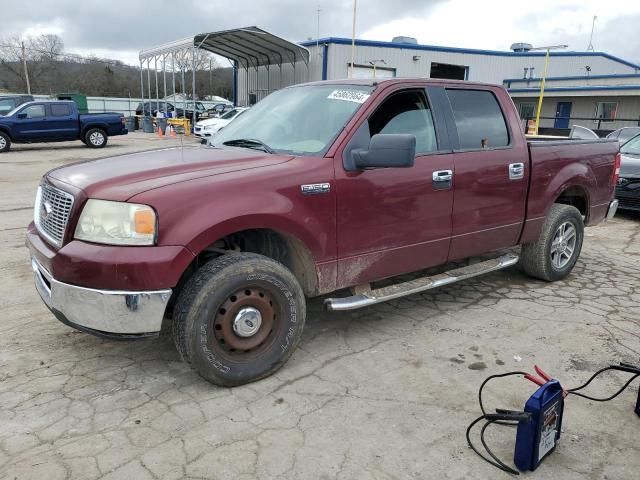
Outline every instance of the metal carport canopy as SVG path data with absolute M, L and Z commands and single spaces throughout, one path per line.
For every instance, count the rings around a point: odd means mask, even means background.
M 146 50 L 141 51 L 139 55 L 140 60 L 161 56 L 190 48 L 202 49 L 232 60 L 245 68 L 273 65 L 292 64 L 301 61 L 308 65 L 309 57 L 309 52 L 306 48 L 279 37 L 257 27 L 250 27 L 200 34 Z

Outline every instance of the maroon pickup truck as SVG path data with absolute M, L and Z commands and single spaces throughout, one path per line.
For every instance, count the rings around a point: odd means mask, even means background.
M 284 364 L 300 339 L 306 316 L 305 299 L 348 288 L 352 289 L 324 301 L 330 311 L 359 308 L 444 285 L 516 264 L 533 277 L 547 281 L 561 280 L 571 272 L 581 252 L 584 225 L 594 225 L 615 214 L 614 190 L 620 166 L 616 140 L 526 140 L 512 100 L 501 86 L 438 80 L 408 79 L 381 81 L 333 81 L 294 86 L 273 93 L 222 130 L 210 145 L 160 150 L 74 164 L 46 173 L 37 192 L 34 222 L 28 227 L 27 238 L 37 290 L 50 310 L 63 323 L 92 334 L 123 339 L 156 335 L 170 324 L 180 356 L 208 380 L 219 385 L 239 385 L 267 376 Z M 394 283 L 392 277 L 437 266 L 439 273 Z

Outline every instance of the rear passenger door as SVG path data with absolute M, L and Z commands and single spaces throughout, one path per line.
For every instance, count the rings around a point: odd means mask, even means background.
M 450 107 L 449 114 L 450 137 L 454 152 L 454 200 L 452 218 L 452 236 L 448 261 L 464 258 L 517 244 L 524 223 L 529 173 L 528 150 L 522 133 L 512 131 L 509 125 L 519 125 L 513 109 L 502 109 L 501 105 L 509 105 L 511 101 L 503 90 L 475 87 L 445 88 Z
M 49 110 L 47 114 L 46 128 L 49 130 L 48 137 L 57 140 L 71 140 L 77 138 L 79 131 L 78 120 L 73 114 L 73 110 L 71 104 L 58 104 L 52 103 L 47 106 Z

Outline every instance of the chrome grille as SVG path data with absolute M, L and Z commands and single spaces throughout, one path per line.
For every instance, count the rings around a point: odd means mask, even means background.
M 74 199 L 72 195 L 47 184 L 42 184 L 39 190 L 35 214 L 35 223 L 40 233 L 48 240 L 57 246 L 61 246 L 63 240 Z

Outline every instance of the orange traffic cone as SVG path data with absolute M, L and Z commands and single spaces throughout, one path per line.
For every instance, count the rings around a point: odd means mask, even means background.
M 157 131 L 159 139 L 160 138 L 164 137 L 163 136 L 162 128 L 161 127 L 159 123 L 158 124 Z
M 170 127 L 170 135 L 171 137 L 175 137 L 176 136 L 174 127 L 173 126 L 172 124 Z

